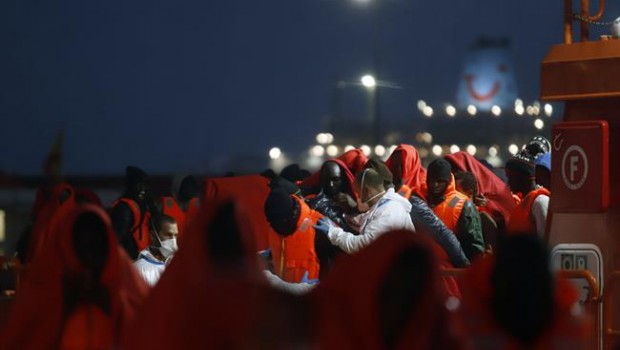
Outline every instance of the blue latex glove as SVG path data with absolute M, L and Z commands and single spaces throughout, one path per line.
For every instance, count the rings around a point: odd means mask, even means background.
M 264 249 L 266 250 L 259 251 L 258 254 L 260 256 L 266 259 L 271 255 L 271 249 Z
M 319 280 L 317 279 L 308 279 L 309 273 L 307 270 L 302 277 L 301 282 L 299 283 L 314 284 L 318 284 L 319 282 Z
M 327 235 L 330 229 L 333 225 L 332 221 L 330 219 L 326 218 L 321 218 L 314 226 L 316 232 L 319 232 L 325 235 Z

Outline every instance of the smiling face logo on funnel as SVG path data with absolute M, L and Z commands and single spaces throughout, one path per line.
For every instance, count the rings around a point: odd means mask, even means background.
M 481 39 L 466 56 L 464 68 L 460 80 L 457 95 L 457 102 L 460 108 L 465 108 L 469 105 L 475 105 L 479 111 L 489 111 L 494 104 L 504 108 L 512 107 L 517 96 L 517 89 L 512 59 L 507 40 L 494 41 L 486 39 Z

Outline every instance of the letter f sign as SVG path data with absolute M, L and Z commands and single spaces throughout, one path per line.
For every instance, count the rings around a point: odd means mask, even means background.
M 577 163 L 579 159 L 579 157 L 577 156 L 571 156 L 570 159 L 570 181 L 573 182 L 575 181 L 575 172 L 579 171 L 578 170 Z

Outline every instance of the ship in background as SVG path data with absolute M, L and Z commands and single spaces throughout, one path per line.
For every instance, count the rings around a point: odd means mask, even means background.
M 506 38 L 496 39 L 481 37 L 471 48 L 464 61 L 464 66 L 460 79 L 456 96 L 456 106 L 464 110 L 471 106 L 475 106 L 478 111 L 491 112 L 493 107 L 497 106 L 503 109 L 510 109 L 518 97 L 518 89 L 515 74 L 515 69 L 510 48 L 510 41 Z
M 402 143 L 412 144 L 419 150 L 423 163 L 427 164 L 435 158 L 462 150 L 487 161 L 495 167 L 502 167 L 508 157 L 517 152 L 535 135 L 549 136 L 551 124 L 559 119 L 560 114 L 550 103 L 542 104 L 538 101 L 525 101 L 520 98 L 510 40 L 506 38 L 495 38 L 481 37 L 473 43 L 464 58 L 460 76 L 455 81 L 456 92 L 453 97 L 447 96 L 443 102 L 427 102 L 425 95 L 412 100 L 410 112 L 396 118 L 387 118 L 383 114 L 379 123 L 377 114 L 373 120 L 373 109 L 382 110 L 372 89 L 379 88 L 384 98 L 390 88 L 399 89 L 398 85 L 388 82 L 376 81 L 371 85 L 364 81 L 348 81 L 338 80 L 334 85 L 331 112 L 325 123 L 325 127 L 316 134 L 316 143 L 311 144 L 303 153 L 291 153 L 277 146 L 265 152 L 265 156 L 269 155 L 271 167 L 277 170 L 290 163 L 297 162 L 312 170 L 318 168 L 323 161 L 352 148 L 360 148 L 369 156 L 374 156 L 384 159 L 388 157 L 395 145 Z M 345 112 L 352 98 L 364 99 L 363 93 L 367 93 L 368 106 L 363 106 L 349 115 Z M 350 85 L 359 85 L 356 89 L 344 89 Z

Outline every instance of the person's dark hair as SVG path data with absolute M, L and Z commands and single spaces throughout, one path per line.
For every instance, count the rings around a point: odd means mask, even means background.
M 130 191 L 135 190 L 135 187 L 139 184 L 145 182 L 147 178 L 147 174 L 141 169 L 137 167 L 133 166 L 127 166 L 126 169 L 125 182 L 125 186 L 126 190 Z
M 356 178 L 356 182 L 358 186 L 362 186 L 362 177 L 364 181 L 364 185 L 372 188 L 377 188 L 384 187 L 384 178 L 375 170 L 371 168 L 363 170 L 357 174 Z
M 184 178 L 181 183 L 179 187 L 179 200 L 182 202 L 187 202 L 194 198 L 198 194 L 200 187 L 198 180 L 193 176 L 191 175 Z
M 303 176 L 299 164 L 295 163 L 293 163 L 283 168 L 280 174 L 280 176 L 291 182 L 295 182 L 303 180 Z
M 421 297 L 429 286 L 432 260 L 429 251 L 419 246 L 415 246 L 404 251 L 395 258 L 384 278 L 379 291 L 379 309 L 380 329 L 384 345 L 388 348 L 394 347 L 404 331 Z
M 458 172 L 454 175 L 455 177 L 455 181 L 460 182 L 461 187 L 465 190 L 470 191 L 474 194 L 474 198 L 477 194 L 478 190 L 478 182 L 474 174 L 470 172 Z
M 513 236 L 504 236 L 499 239 L 495 265 L 491 278 L 491 282 L 494 292 L 491 303 L 494 318 L 501 327 L 525 346 L 531 345 L 544 333 L 552 319 L 554 304 L 554 286 L 552 273 L 549 266 L 549 254 L 546 246 L 535 233 Z
M 151 218 L 153 226 L 157 233 L 161 232 L 162 228 L 164 224 L 177 224 L 176 220 L 172 217 L 168 215 L 164 214 L 158 214 L 152 218 Z
M 451 180 L 451 174 L 452 168 L 450 162 L 449 162 L 443 158 L 437 158 L 428 165 L 427 172 L 427 179 L 431 179 L 449 181 Z

